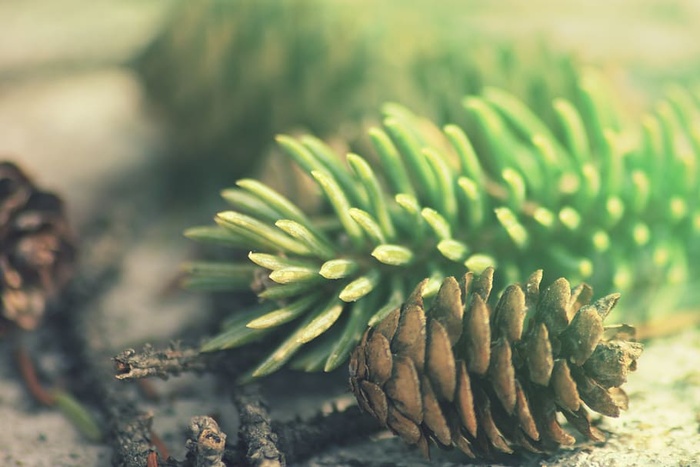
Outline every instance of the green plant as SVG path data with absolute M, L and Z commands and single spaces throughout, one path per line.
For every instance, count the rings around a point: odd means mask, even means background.
M 428 276 L 423 295 L 434 295 L 445 277 L 461 275 L 465 268 L 476 273 L 496 264 L 502 274 L 495 290 L 525 277 L 527 272 L 541 268 L 554 276 L 590 283 L 599 293 L 624 292 L 638 300 L 621 305 L 626 319 L 642 320 L 646 311 L 638 308 L 665 287 L 686 285 L 697 262 L 700 215 L 698 208 L 697 159 L 700 148 L 698 96 L 677 88 L 649 114 L 638 120 L 624 116 L 597 75 L 588 72 L 579 77 L 575 100 L 557 99 L 552 103 L 556 121 L 548 126 L 516 97 L 500 89 L 488 88 L 479 96 L 468 96 L 463 102 L 475 126 L 469 136 L 455 124 L 440 129 L 394 103 L 384 106 L 382 126 L 368 130 L 377 163 L 353 153 L 342 160 L 314 136 L 276 138 L 282 149 L 313 181 L 326 201 L 326 211 L 308 215 L 263 183 L 247 178 L 222 194 L 234 209 L 216 215 L 217 226 L 189 229 L 186 234 L 193 239 L 221 243 L 249 251 L 250 262 L 189 264 L 189 286 L 210 289 L 247 289 L 256 277 L 261 305 L 233 315 L 222 332 L 203 347 L 204 352 L 233 347 L 262 338 L 278 330 L 279 347 L 252 373 L 256 376 L 268 375 L 295 357 L 291 366 L 307 370 L 332 370 L 344 362 L 368 324 L 375 324 L 404 301 L 416 283 Z M 475 138 L 482 142 L 476 152 L 469 139 Z
M 330 5 L 312 0 L 270 1 L 240 0 L 198 0 L 178 2 L 166 28 L 141 55 L 134 64 L 150 97 L 166 119 L 173 150 L 177 155 L 166 165 L 178 184 L 187 179 L 189 186 L 209 187 L 211 183 L 224 182 L 223 174 L 248 174 L 259 166 L 260 156 L 274 134 L 292 125 L 302 125 L 316 132 L 325 133 L 344 119 L 356 115 L 350 107 L 356 101 L 370 55 L 369 42 L 359 39 L 354 23 L 342 21 Z M 332 100 L 345 103 L 335 108 L 324 105 Z M 322 107 L 325 111 L 322 118 L 318 112 Z
M 167 121 L 170 160 L 164 165 L 173 177 L 174 195 L 181 193 L 181 185 L 206 189 L 258 171 L 274 134 L 298 126 L 320 137 L 339 136 L 352 142 L 361 132 L 356 123 L 386 100 L 399 102 L 432 119 L 463 124 L 459 101 L 453 97 L 480 92 L 484 82 L 513 91 L 542 115 L 549 111 L 550 99 L 557 95 L 570 96 L 575 85 L 572 55 L 558 53 L 535 41 L 520 43 L 492 39 L 461 23 L 451 22 L 445 27 L 445 18 L 451 18 L 455 5 L 441 4 L 438 8 L 419 2 L 411 5 L 395 2 L 331 2 L 316 0 L 200 0 L 179 2 L 165 28 L 134 64 L 152 101 Z

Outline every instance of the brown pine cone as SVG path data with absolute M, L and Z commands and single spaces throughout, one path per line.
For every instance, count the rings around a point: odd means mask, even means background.
M 55 297 L 71 276 L 75 255 L 75 248 L 70 230 L 64 215 L 63 204 L 57 196 L 39 190 L 17 166 L 9 162 L 0 162 L 0 296 L 2 301 L 0 311 L 0 325 L 11 323 L 23 329 L 34 329 L 39 323 L 45 312 L 47 304 Z
M 446 278 L 430 308 L 425 310 L 421 293 L 426 281 L 419 284 L 407 301 L 374 327 L 367 330 L 350 359 L 350 384 L 360 406 L 408 443 L 416 445 L 428 456 L 430 439 L 443 448 L 456 447 L 469 456 L 486 458 L 520 449 L 538 453 L 552 451 L 563 445 L 572 445 L 575 440 L 559 423 L 556 413 L 561 413 L 575 429 L 591 440 L 604 441 L 604 433 L 592 426 L 587 407 L 606 416 L 617 417 L 629 401 L 621 387 L 642 352 L 642 345 L 624 339 L 634 332 L 629 326 L 604 328 L 602 322 L 619 299 L 619 294 L 612 294 L 591 303 L 592 289 L 586 284 L 573 288 L 561 277 L 540 293 L 541 271 L 535 272 L 524 285 L 517 284 L 507 287 L 493 309 L 487 303 L 492 287 L 493 269 L 488 269 L 477 278 L 468 272 L 460 283 L 453 277 Z

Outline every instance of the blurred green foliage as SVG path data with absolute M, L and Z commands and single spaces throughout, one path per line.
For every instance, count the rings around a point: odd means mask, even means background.
M 210 290 L 249 290 L 252 283 L 263 303 L 233 316 L 205 350 L 227 349 L 275 334 L 280 345 L 256 371 L 256 376 L 273 372 L 294 357 L 293 366 L 309 370 L 332 369 L 341 364 L 365 327 L 402 301 L 419 280 L 429 276 L 428 295 L 444 277 L 497 264 L 503 283 L 519 281 L 540 267 L 553 276 L 588 282 L 600 293 L 627 292 L 617 312 L 633 322 L 699 301 L 693 290 L 700 226 L 697 180 L 700 143 L 698 92 L 672 87 L 655 107 L 633 85 L 655 98 L 662 95 L 664 72 L 643 67 L 621 87 L 620 77 L 582 68 L 576 57 L 539 38 L 521 41 L 486 33 L 464 17 L 488 7 L 485 2 L 404 3 L 394 2 L 198 0 L 180 3 L 166 29 L 136 63 L 151 96 L 167 120 L 173 155 L 166 164 L 175 191 L 195 200 L 198 189 L 213 193 L 233 180 L 257 172 L 265 179 L 273 168 L 263 165 L 275 133 L 307 131 L 321 137 L 278 138 L 287 162 L 283 178 L 301 177 L 309 188 L 303 194 L 316 200 L 281 197 L 276 188 L 248 178 L 222 194 L 233 210 L 217 214 L 217 226 L 190 229 L 190 237 L 253 252 L 247 262 L 189 264 L 189 287 Z M 340 138 L 363 156 L 346 156 L 320 141 Z M 383 106 L 382 118 L 372 117 L 383 102 L 402 102 Z M 382 121 L 365 135 L 364 127 Z M 321 208 L 305 210 L 307 203 Z
M 577 76 L 574 96 L 551 103 L 557 124 L 548 124 L 521 100 L 502 89 L 490 87 L 461 101 L 463 113 L 473 117 L 475 129 L 467 132 L 453 124 L 438 128 L 395 103 L 384 106 L 382 125 L 368 130 L 376 163 L 351 152 L 344 159 L 317 138 L 278 136 L 278 143 L 289 158 L 313 180 L 326 204 L 326 212 L 307 213 L 258 180 L 244 179 L 222 194 L 232 209 L 216 215 L 217 226 L 193 228 L 186 233 L 193 239 L 248 250 L 250 262 L 196 263 L 189 266 L 189 287 L 210 290 L 246 290 L 257 280 L 261 307 L 234 314 L 222 333 L 204 347 L 205 351 L 236 347 L 283 329 L 280 346 L 255 370 L 254 377 L 276 371 L 310 342 L 309 350 L 291 364 L 305 370 L 331 370 L 342 364 L 368 324 L 372 325 L 404 301 L 416 283 L 429 277 L 424 293 L 431 297 L 445 277 L 496 266 L 500 271 L 497 288 L 522 280 L 537 268 L 575 283 L 583 280 L 604 293 L 624 292 L 617 317 L 636 322 L 674 310 L 681 303 L 697 305 L 697 293 L 692 293 L 700 244 L 700 184 L 700 95 L 679 87 L 670 90 L 667 98 L 642 118 L 624 117 L 600 75 L 588 70 Z M 476 151 L 470 140 L 477 135 L 484 142 Z
M 295 0 L 192 0 L 179 4 L 165 30 L 135 62 L 150 97 L 167 122 L 170 155 L 163 166 L 173 180 L 173 196 L 216 189 L 260 168 L 270 141 L 276 133 L 301 128 L 323 137 L 335 135 L 353 143 L 362 133 L 361 120 L 386 101 L 397 101 L 436 121 L 466 124 L 458 97 L 479 92 L 485 83 L 502 87 L 521 97 L 549 122 L 552 116 L 550 103 L 553 97 L 572 95 L 574 67 L 571 55 L 557 53 L 540 41 L 494 43 L 451 21 L 447 4 L 435 8 L 424 2 L 400 6 L 395 2 Z

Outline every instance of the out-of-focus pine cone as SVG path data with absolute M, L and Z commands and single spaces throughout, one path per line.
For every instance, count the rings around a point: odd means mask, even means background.
M 533 452 L 546 452 L 574 443 L 575 439 L 558 422 L 557 413 L 563 414 L 571 426 L 591 440 L 604 441 L 604 434 L 592 425 L 587 408 L 615 418 L 627 407 L 628 399 L 621 387 L 642 352 L 641 344 L 624 340 L 634 332 L 629 326 L 604 328 L 603 321 L 618 300 L 620 294 L 611 294 L 591 303 L 592 289 L 585 284 L 573 288 L 562 277 L 540 292 L 542 270 L 533 273 L 524 285 L 517 284 L 507 287 L 494 307 L 487 305 L 492 286 L 493 269 L 488 269 L 477 278 L 468 272 L 460 283 L 453 277 L 446 278 L 430 308 L 425 310 L 422 294 L 425 281 L 418 286 L 406 302 L 373 328 L 367 330 L 350 360 L 350 384 L 360 406 L 407 442 L 418 446 L 425 455 L 429 455 L 429 439 L 442 447 L 456 447 L 471 457 L 488 457 L 521 449 Z
M 75 248 L 72 235 L 64 214 L 63 203 L 56 195 L 39 190 L 17 166 L 9 162 L 0 162 L 0 295 L 1 299 L 0 324 L 9 322 L 23 329 L 32 330 L 39 324 L 48 304 L 58 293 L 70 278 L 75 257 Z

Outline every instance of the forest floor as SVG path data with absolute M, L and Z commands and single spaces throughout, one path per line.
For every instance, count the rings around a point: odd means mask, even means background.
M 192 244 L 181 236 L 183 228 L 206 220 L 207 209 L 199 209 L 196 219 L 171 209 L 159 199 L 155 159 L 166 151 L 163 133 L 146 102 L 139 81 L 125 63 L 152 35 L 165 16 L 166 8 L 158 2 L 44 2 L 33 0 L 24 2 L 0 1 L 0 15 L 4 25 L 0 32 L 0 156 L 20 162 L 42 186 L 62 193 L 69 208 L 71 220 L 87 249 L 81 261 L 85 270 L 95 272 L 93 280 L 71 305 L 81 309 L 79 318 L 70 318 L 67 325 L 86 322 L 100 368 L 86 369 L 84 356 L 76 356 L 75 330 L 68 329 L 60 314 L 49 317 L 45 327 L 21 338 L 37 363 L 42 381 L 74 390 L 102 420 L 98 390 L 91 394 L 90 381 L 113 372 L 110 357 L 129 347 L 140 349 L 147 341 L 164 347 L 172 337 L 197 335 L 211 325 L 201 317 L 209 315 L 210 302 L 200 295 L 167 291 L 181 263 L 193 254 Z M 700 466 L 700 329 L 689 329 L 682 333 L 648 341 L 638 367 L 625 387 L 630 396 L 630 409 L 618 419 L 601 419 L 600 428 L 609 433 L 609 441 L 601 446 L 579 445 L 550 457 L 517 458 L 510 465 L 543 466 Z M 16 339 L 0 339 L 0 465 L 11 467 L 86 467 L 110 465 L 113 450 L 108 443 L 91 443 L 57 410 L 38 405 L 26 392 L 12 357 Z M 99 381 L 153 416 L 153 428 L 177 459 L 185 458 L 185 431 L 192 415 L 216 414 L 231 443 L 235 444 L 238 421 L 229 384 L 210 375 L 185 375 L 165 381 L 152 381 L 159 400 L 149 400 L 136 383 Z M 307 416 L 351 403 L 343 372 L 308 376 L 283 372 L 261 383 L 273 419 L 281 421 Z M 432 465 L 396 439 L 381 433 L 346 446 L 329 446 L 293 464 L 309 466 L 386 466 L 459 465 L 463 461 L 452 453 L 435 452 Z M 676 50 L 686 36 L 663 34 L 663 27 L 645 38 L 664 50 Z M 572 28 L 559 25 L 560 37 L 567 41 Z M 493 19 L 494 28 L 506 26 Z M 85 377 L 81 371 L 96 371 Z M 581 37 L 591 30 L 578 31 Z

